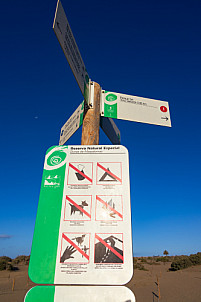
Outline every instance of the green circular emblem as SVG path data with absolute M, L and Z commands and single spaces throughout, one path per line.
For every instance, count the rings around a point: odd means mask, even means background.
M 66 153 L 65 153 L 61 151 L 56 151 L 54 152 L 49 156 L 47 160 L 47 164 L 50 166 L 54 166 L 58 165 L 63 161 L 64 161 L 66 157 Z
M 111 94 L 111 93 L 107 95 L 106 98 L 107 101 L 112 102 L 117 100 L 117 96 L 115 94 Z

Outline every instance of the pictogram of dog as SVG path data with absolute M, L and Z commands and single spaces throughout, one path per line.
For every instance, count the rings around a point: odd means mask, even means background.
M 83 217 L 83 212 L 78 208 L 74 205 L 70 203 L 69 204 L 71 207 L 71 213 L 69 214 L 73 215 L 71 214 L 75 214 L 76 211 L 80 212 L 80 213 Z M 79 207 L 83 208 L 82 209 L 86 206 L 88 206 L 88 202 L 87 204 L 86 200 L 82 201 L 81 200 L 81 204 L 79 204 Z

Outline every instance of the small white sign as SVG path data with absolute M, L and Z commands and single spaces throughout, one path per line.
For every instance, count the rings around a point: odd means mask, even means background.
M 105 91 L 102 95 L 101 116 L 133 121 L 170 127 L 171 127 L 170 113 L 169 108 L 168 102 L 151 99 L 112 92 Z
M 58 0 L 56 10 L 53 26 L 54 31 L 60 44 L 68 62 L 73 73 L 76 79 L 82 93 L 87 103 L 88 103 L 89 99 L 89 77 L 87 72 L 83 61 L 77 45 L 75 40 L 71 29 L 60 0 Z
M 83 123 L 84 107 L 84 100 L 80 105 L 67 121 L 63 126 L 61 129 L 59 145 L 64 145 L 66 142 L 76 131 L 82 124 Z

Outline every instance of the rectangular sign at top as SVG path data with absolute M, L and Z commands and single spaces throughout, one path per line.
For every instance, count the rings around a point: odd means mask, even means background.
M 89 95 L 89 77 L 80 53 L 74 37 L 68 21 L 62 5 L 60 1 L 61 0 L 58 0 L 55 15 L 53 26 L 54 31 L 60 44 L 68 62 L 73 73 L 76 79 L 82 93 L 87 103 L 88 103 Z
M 139 122 L 158 125 L 164 126 L 171 127 L 170 113 L 169 108 L 168 102 L 135 96 L 117 93 L 113 92 L 103 91 L 102 95 L 101 114 L 102 116 L 120 119 Z

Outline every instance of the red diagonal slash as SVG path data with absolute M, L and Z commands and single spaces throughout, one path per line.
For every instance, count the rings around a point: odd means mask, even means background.
M 110 175 L 116 179 L 120 182 L 122 182 L 122 180 L 110 171 L 102 166 L 101 164 L 97 163 L 97 166 L 104 170 L 106 172 Z
M 67 196 L 66 195 L 66 199 L 71 203 L 78 209 L 80 210 L 78 211 L 80 211 L 86 215 L 90 218 L 91 218 L 91 215 L 87 212 L 81 207 L 70 198 Z
M 69 162 L 69 166 L 81 175 L 92 183 L 92 179 L 78 169 L 70 163 Z
M 117 211 L 109 205 L 103 200 L 98 196 L 96 196 L 97 200 L 98 200 L 102 203 L 113 212 L 119 216 L 121 218 L 123 218 L 123 215 Z
M 109 245 L 101 238 L 96 234 L 95 233 L 95 238 L 99 240 L 102 244 L 110 250 L 118 257 L 123 261 L 123 256 L 119 253 L 113 248 Z
M 81 249 L 72 241 L 63 233 L 62 234 L 62 238 L 64 239 L 69 243 L 76 249 L 88 260 L 89 260 L 89 256 Z

